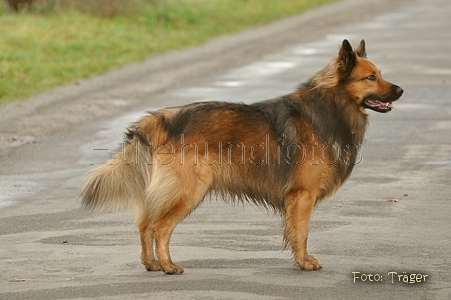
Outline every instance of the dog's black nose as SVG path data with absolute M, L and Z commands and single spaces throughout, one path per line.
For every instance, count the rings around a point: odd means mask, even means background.
M 396 85 L 395 92 L 398 96 L 398 97 L 402 97 L 400 96 L 402 95 L 404 91 L 401 87 L 397 86 Z

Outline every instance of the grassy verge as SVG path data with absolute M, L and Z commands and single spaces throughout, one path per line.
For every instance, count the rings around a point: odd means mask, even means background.
M 10 102 L 19 99 L 23 99 L 62 84 L 75 81 L 106 70 L 110 67 L 144 59 L 151 53 L 162 52 L 169 49 L 178 49 L 205 41 L 212 36 L 235 32 L 248 27 L 302 12 L 310 8 L 334 0 L 158 0 L 137 2 L 140 6 L 126 12 L 103 15 L 68 7 L 55 11 L 23 13 L 17 14 L 5 11 L 0 5 L 0 103 Z

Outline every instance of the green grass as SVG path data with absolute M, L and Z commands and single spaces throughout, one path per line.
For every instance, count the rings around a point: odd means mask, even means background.
M 92 74 L 103 72 L 111 67 L 145 59 L 149 54 L 174 49 L 178 49 L 203 42 L 215 35 L 230 33 L 273 20 L 302 12 L 310 8 L 333 0 L 159 0 L 139 2 L 139 7 L 125 13 L 116 13 L 110 16 L 81 11 L 68 7 L 57 12 L 10 13 L 0 7 L 0 104 L 26 98 L 56 86 L 88 77 Z

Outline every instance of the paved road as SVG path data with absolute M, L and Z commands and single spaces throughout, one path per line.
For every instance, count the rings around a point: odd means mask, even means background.
M 24 103 L 0 107 L 1 125 L 0 152 L 0 299 L 195 299 L 451 299 L 450 177 L 451 173 L 451 2 L 446 0 L 360 1 L 351 0 L 318 9 L 303 15 L 231 37 L 223 37 L 199 47 L 155 57 L 141 65 L 134 65 L 73 85 L 60 88 Z M 309 248 L 323 263 L 323 270 L 311 272 L 297 270 L 291 261 L 289 251 L 282 251 L 279 220 L 270 214 L 248 205 L 232 207 L 209 199 L 176 229 L 172 243 L 172 257 L 185 267 L 185 274 L 177 276 L 146 272 L 139 262 L 139 237 L 130 212 L 92 216 L 79 209 L 78 196 L 85 172 L 109 156 L 109 152 L 119 144 L 126 125 L 150 109 L 202 100 L 255 101 L 287 93 L 329 62 L 336 53 L 343 37 L 356 45 L 361 38 L 366 39 L 368 55 L 381 68 L 385 78 L 402 86 L 406 92 L 392 112 L 384 115 L 371 113 L 371 123 L 362 152 L 362 161 L 342 189 L 329 202 L 318 205 L 312 217 Z

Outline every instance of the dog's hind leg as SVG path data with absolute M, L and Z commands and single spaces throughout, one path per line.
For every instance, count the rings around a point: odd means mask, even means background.
M 152 225 L 148 216 L 149 215 L 143 215 L 138 222 L 138 226 L 140 233 L 141 244 L 142 248 L 141 259 L 142 264 L 144 265 L 147 271 L 157 271 L 162 270 L 155 256 L 154 251 L 154 233 L 152 229 Z
M 181 274 L 184 272 L 183 268 L 173 262 L 170 255 L 169 246 L 171 234 L 179 222 L 180 222 L 194 210 L 203 200 L 211 185 L 213 176 L 210 172 L 206 172 L 200 169 L 191 166 L 191 170 L 179 170 L 173 174 L 177 179 L 172 187 L 161 187 L 167 190 L 175 190 L 178 192 L 165 195 L 171 198 L 164 197 L 158 200 L 172 205 L 160 213 L 154 218 L 153 229 L 156 245 L 156 250 L 159 264 L 162 270 L 167 274 Z
M 155 238 L 156 242 L 156 249 L 158 257 L 159 262 L 162 269 L 166 274 L 182 274 L 184 271 L 182 267 L 174 263 L 171 258 L 169 248 L 169 244 L 171 235 L 177 224 L 181 221 L 195 208 L 191 203 L 187 203 L 186 199 L 181 198 L 177 203 L 166 215 L 156 221 L 154 225 Z
M 173 262 L 170 255 L 169 246 L 170 238 L 173 231 L 179 222 L 180 222 L 198 206 L 203 199 L 204 195 L 195 198 L 186 196 L 179 199 L 173 208 L 161 218 L 156 221 L 153 227 L 154 229 L 156 245 L 156 249 L 159 263 L 163 271 L 167 274 L 181 274 L 184 272 L 183 268 Z
M 295 191 L 288 194 L 285 201 L 285 214 L 284 223 L 285 227 L 284 238 L 286 242 L 290 244 L 293 252 L 294 258 L 299 267 L 304 270 L 316 270 L 322 267 L 320 263 L 316 257 L 307 253 L 307 241 L 311 214 L 315 204 L 316 196 L 307 191 Z

